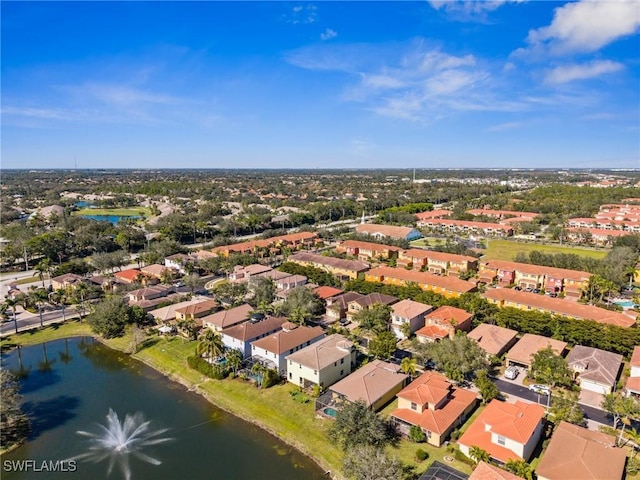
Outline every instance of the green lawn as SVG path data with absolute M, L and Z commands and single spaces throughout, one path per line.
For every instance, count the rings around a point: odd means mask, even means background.
M 148 218 L 152 216 L 151 211 L 148 207 L 133 207 L 129 208 L 84 208 L 73 212 L 72 215 L 104 215 L 127 216 L 132 216 L 143 215 Z
M 525 243 L 512 240 L 498 239 L 485 240 L 487 247 L 481 260 L 514 260 L 517 254 L 521 252 L 527 255 L 532 251 L 536 250 L 549 254 L 555 254 L 559 253 L 572 254 L 599 259 L 604 258 L 608 252 L 607 250 L 600 250 L 588 248 L 554 245 L 546 245 L 534 243 Z
M 250 420 L 316 460 L 322 468 L 335 474 L 341 470 L 342 452 L 338 447 L 327 439 L 327 431 L 331 424 L 330 420 L 317 418 L 314 411 L 315 403 L 313 398 L 306 404 L 295 401 L 289 392 L 296 387 L 289 384 L 278 385 L 267 389 L 259 389 L 247 382 L 239 379 L 212 380 L 187 367 L 186 360 L 194 351 L 195 343 L 177 336 L 163 337 L 154 335 L 149 337 L 144 348 L 134 356 L 176 381 L 201 394 L 214 404 L 244 419 Z M 444 456 L 451 456 L 444 447 L 438 448 L 425 443 L 417 444 L 402 439 L 396 447 L 389 447 L 389 453 L 397 457 L 404 463 L 416 468 L 416 472 L 423 473 L 435 459 L 468 473 L 472 470 L 469 466 L 455 460 L 451 463 L 445 461 Z M 19 344 L 24 346 L 71 336 L 91 335 L 88 325 L 74 320 L 58 327 L 48 327 L 7 337 L 0 342 L 3 349 Z M 123 337 L 105 341 L 110 347 L 125 351 L 131 346 L 131 337 L 129 333 Z M 414 457 L 418 447 L 429 453 L 429 459 L 418 464 Z M 386 417 L 398 405 L 395 399 L 381 412 Z

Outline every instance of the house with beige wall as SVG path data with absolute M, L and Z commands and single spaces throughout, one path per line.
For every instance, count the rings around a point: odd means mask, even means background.
M 291 354 L 287 357 L 287 380 L 292 383 L 301 387 L 306 388 L 317 385 L 325 389 L 351 373 L 356 361 L 356 350 L 353 343 L 342 335 L 336 334 L 324 338 L 298 351 Z

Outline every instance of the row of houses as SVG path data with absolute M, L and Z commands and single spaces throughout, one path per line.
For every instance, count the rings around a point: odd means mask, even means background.
M 509 307 L 528 311 L 535 310 L 582 320 L 591 320 L 599 323 L 628 328 L 636 325 L 636 317 L 622 313 L 590 305 L 586 305 L 544 295 L 510 289 L 488 289 L 481 295 L 488 301 L 502 308 Z
M 317 234 L 313 232 L 298 232 L 264 239 L 260 239 L 237 243 L 213 248 L 209 251 L 214 255 L 227 257 L 233 254 L 247 254 L 254 253 L 261 249 L 273 249 L 274 252 L 278 252 L 285 247 L 291 250 L 297 250 L 305 247 L 309 248 L 314 246 L 318 240 Z
M 480 263 L 478 272 L 479 280 L 485 283 L 496 283 L 501 286 L 514 285 L 524 289 L 538 289 L 552 293 L 563 293 L 569 297 L 579 298 L 587 288 L 592 274 L 588 272 L 551 267 L 501 260 L 491 260 Z

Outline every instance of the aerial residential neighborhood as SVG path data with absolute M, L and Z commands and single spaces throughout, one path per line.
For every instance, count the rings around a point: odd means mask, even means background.
M 356 2 L 51 2 L 3 2 L 0 23 L 2 47 L 0 210 L 0 478 L 10 480 L 67 479 L 404 480 L 640 480 L 640 69 L 640 11 L 635 0 Z

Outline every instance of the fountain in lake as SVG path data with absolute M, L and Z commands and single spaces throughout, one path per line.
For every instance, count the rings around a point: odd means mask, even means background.
M 88 436 L 90 445 L 87 453 L 78 455 L 73 459 L 90 461 L 97 463 L 108 459 L 108 470 L 106 474 L 110 475 L 115 465 L 119 466 L 126 480 L 131 480 L 131 470 L 129 460 L 130 455 L 153 465 L 160 465 L 162 461 L 140 451 L 144 448 L 172 440 L 162 436 L 168 429 L 151 430 L 150 420 L 145 420 L 143 415 L 139 412 L 133 415 L 127 414 L 123 422 L 121 422 L 116 412 L 109 408 L 106 425 L 98 424 L 99 429 L 97 433 L 82 431 L 77 431 L 78 435 Z

